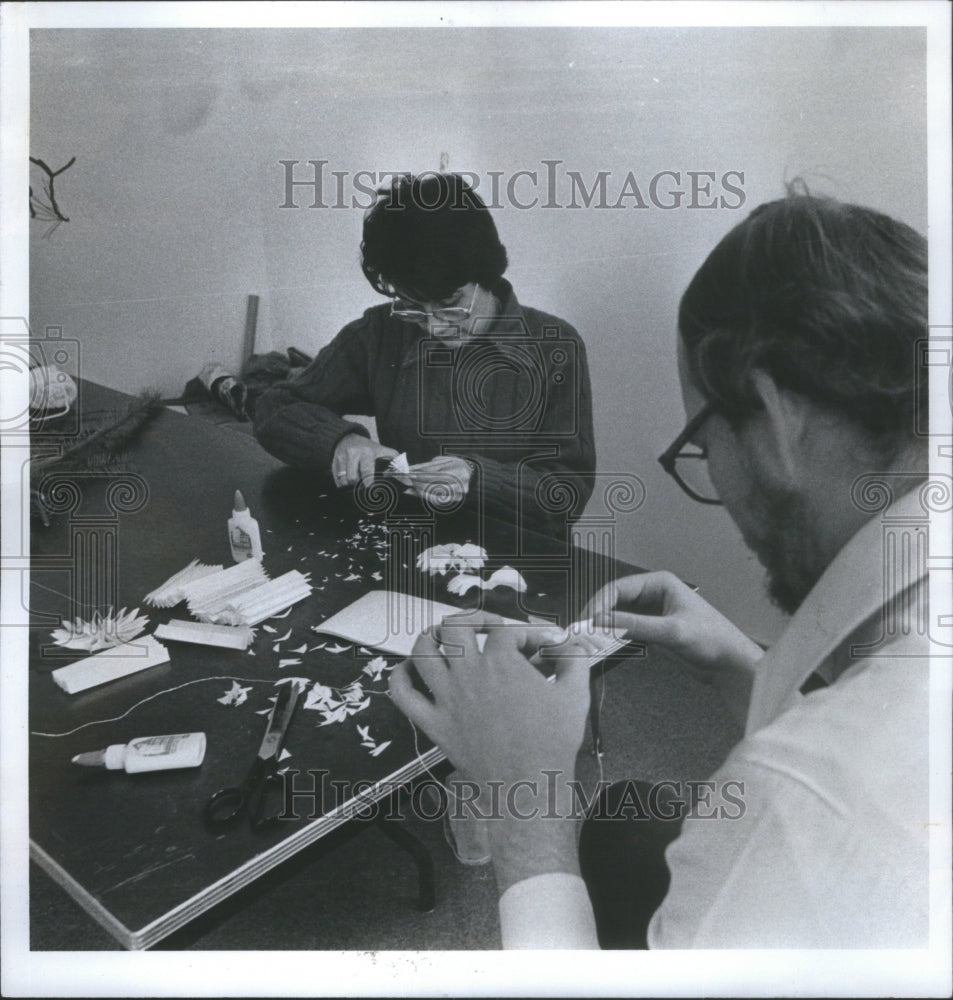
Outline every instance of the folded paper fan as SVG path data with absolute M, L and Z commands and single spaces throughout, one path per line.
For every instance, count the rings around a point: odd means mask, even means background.
M 124 607 L 116 614 L 109 612 L 104 615 L 97 611 L 88 622 L 79 617 L 72 622 L 63 620 L 62 627 L 54 630 L 50 635 L 55 643 L 66 648 L 89 651 L 90 652 L 114 647 L 129 642 L 140 634 L 148 623 L 149 619 L 139 615 L 139 608 L 127 613 Z

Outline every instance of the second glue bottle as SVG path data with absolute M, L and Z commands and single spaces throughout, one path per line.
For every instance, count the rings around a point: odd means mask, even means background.
M 240 491 L 236 490 L 234 500 L 232 516 L 228 521 L 228 533 L 232 557 L 237 563 L 249 559 L 261 560 L 263 556 L 258 523 L 252 516 Z

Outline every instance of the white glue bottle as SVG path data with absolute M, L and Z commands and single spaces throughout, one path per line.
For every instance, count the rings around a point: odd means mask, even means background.
M 113 744 L 104 749 L 78 754 L 72 758 L 72 763 L 84 766 L 103 767 L 114 770 L 123 769 L 128 773 L 196 767 L 203 763 L 206 747 L 206 736 L 204 732 L 134 738 L 126 744 Z
M 228 531 L 232 557 L 236 563 L 249 559 L 254 559 L 261 561 L 263 554 L 258 523 L 251 515 L 241 492 L 237 490 L 235 492 L 232 517 L 228 521 Z

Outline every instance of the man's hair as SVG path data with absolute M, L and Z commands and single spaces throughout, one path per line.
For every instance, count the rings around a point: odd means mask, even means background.
M 917 414 L 925 421 L 927 410 L 926 371 L 917 362 L 917 341 L 928 337 L 926 240 L 908 226 L 870 209 L 801 193 L 790 193 L 787 198 L 764 204 L 723 238 L 696 274 L 681 300 L 678 322 L 692 376 L 701 390 L 731 422 L 740 423 L 760 406 L 749 376 L 757 368 L 769 373 L 775 382 L 846 418 L 865 432 L 873 449 L 890 457 L 916 436 Z
M 379 192 L 378 201 L 365 216 L 361 249 L 363 271 L 371 285 L 382 294 L 391 295 L 400 292 L 422 301 L 443 300 L 466 283 L 475 282 L 491 290 L 507 268 L 507 252 L 499 239 L 494 222 L 484 203 L 460 175 L 428 173 L 417 176 L 403 175 L 394 179 L 390 187 Z

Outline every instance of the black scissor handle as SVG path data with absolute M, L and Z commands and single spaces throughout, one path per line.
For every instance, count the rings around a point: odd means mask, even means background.
M 248 813 L 252 827 L 257 829 L 267 826 L 277 819 L 281 810 L 266 814 L 271 792 L 280 789 L 283 797 L 284 783 L 281 777 L 275 773 L 273 759 L 265 760 L 257 757 L 242 785 L 221 788 L 210 797 L 205 806 L 205 818 L 210 825 L 219 826 L 231 823 L 243 813 Z
M 245 795 L 242 788 L 238 786 L 229 786 L 218 790 L 206 802 L 204 813 L 206 820 L 212 825 L 224 825 L 233 821 L 242 813 L 245 803 Z
M 251 824 L 254 829 L 262 829 L 273 825 L 280 817 L 284 804 L 284 781 L 282 776 L 271 770 L 262 777 L 248 803 Z M 277 809 L 269 810 L 269 806 L 275 798 L 274 792 L 279 792 Z

